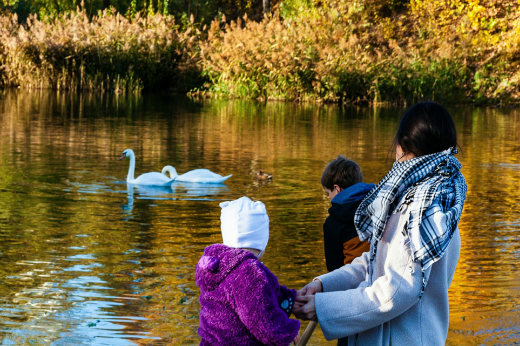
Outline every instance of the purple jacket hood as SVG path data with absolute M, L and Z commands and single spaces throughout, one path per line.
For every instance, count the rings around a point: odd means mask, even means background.
M 248 259 L 256 259 L 255 255 L 249 251 L 236 248 L 231 248 L 222 244 L 214 244 L 204 249 L 204 254 L 200 259 L 196 267 L 196 284 L 202 289 L 209 291 L 214 290 L 239 264 Z

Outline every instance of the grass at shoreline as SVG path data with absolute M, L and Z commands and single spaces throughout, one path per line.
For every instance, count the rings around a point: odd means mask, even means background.
M 75 90 L 91 90 L 117 92 L 138 92 L 145 88 L 176 88 L 182 90 L 192 87 L 190 78 L 199 78 L 196 64 L 190 62 L 201 32 L 193 28 L 184 31 L 180 31 L 173 18 L 159 14 L 148 17 L 137 17 L 131 20 L 111 11 L 103 11 L 98 17 L 89 18 L 83 10 L 49 18 L 46 22 L 30 16 L 25 25 L 18 24 L 16 16 L 0 17 L 0 85 L 4 87 L 19 87 L 29 89 L 45 88 Z
M 32 16 L 25 25 L 20 25 L 14 16 L 0 16 L 0 86 L 7 87 L 136 92 L 146 89 L 165 89 L 188 93 L 193 97 L 241 98 L 265 100 L 283 100 L 305 102 L 336 102 L 358 104 L 399 104 L 427 100 L 456 104 L 518 104 L 520 99 L 520 10 L 518 4 L 470 0 L 433 1 L 413 0 L 406 2 L 394 0 L 328 0 L 315 3 L 309 0 L 285 0 L 276 14 L 259 22 L 244 18 L 233 21 L 216 18 L 208 28 L 192 23 L 180 29 L 171 16 L 155 15 L 128 19 L 112 11 L 104 11 L 99 16 L 90 18 L 82 10 L 42 20 Z

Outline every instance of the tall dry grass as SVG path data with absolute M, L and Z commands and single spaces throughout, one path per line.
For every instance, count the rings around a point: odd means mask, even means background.
M 244 17 L 236 21 L 226 21 L 224 16 L 214 20 L 209 29 L 198 29 L 199 25 L 192 20 L 180 29 L 173 17 L 150 13 L 145 17 L 126 18 L 114 12 L 106 11 L 90 19 L 83 10 L 41 20 L 33 16 L 22 26 L 15 16 L 0 16 L 0 86 L 18 86 L 26 88 L 51 88 L 81 90 L 139 91 L 144 88 L 171 88 L 181 91 L 191 90 L 191 95 L 328 102 L 377 103 L 399 103 L 430 99 L 453 103 L 467 102 L 476 103 L 500 102 L 517 103 L 520 97 L 520 5 L 502 0 L 286 0 L 281 3 L 274 2 L 279 12 L 258 22 Z
M 138 91 L 146 87 L 188 89 L 192 87 L 193 79 L 199 78 L 200 73 L 196 69 L 197 43 L 200 32 L 192 26 L 181 32 L 172 17 L 159 14 L 130 20 L 117 13 L 106 11 L 95 17 L 89 18 L 84 10 L 78 9 L 78 11 L 53 17 L 43 21 L 34 16 L 30 17 L 25 25 L 19 24 L 16 15 L 0 17 L 0 83 L 4 86 L 19 86 L 23 88 L 50 88 L 76 90 L 99 90 L 119 92 L 127 91 L 131 92 Z
M 223 26 L 214 21 L 209 31 L 208 38 L 201 46 L 202 66 L 210 81 L 206 86 L 205 92 L 210 95 L 275 99 L 333 101 L 346 100 L 356 102 L 393 102 L 412 101 L 424 98 L 458 99 L 463 91 L 458 86 L 466 77 L 465 65 L 450 58 L 450 51 L 432 53 L 426 60 L 421 54 L 421 49 L 411 42 L 403 48 L 394 39 L 385 42 L 383 28 L 366 31 L 359 30 L 369 19 L 358 18 L 351 25 L 341 15 L 330 14 L 298 20 L 266 19 L 259 23 L 245 19 Z M 359 15 L 350 6 L 345 13 L 354 13 L 348 20 Z
M 214 21 L 208 33 L 208 40 L 201 44 L 202 68 L 209 82 L 192 94 L 211 96 L 244 97 L 272 99 L 363 102 L 374 103 L 413 102 L 418 100 L 431 99 L 454 103 L 465 102 L 515 102 L 519 95 L 519 76 L 516 61 L 520 55 L 518 50 L 520 34 L 518 5 L 498 4 L 492 1 L 464 0 L 441 1 L 414 0 L 407 5 L 400 1 L 372 0 L 325 0 L 307 10 L 301 7 L 289 17 L 266 19 L 259 23 L 246 18 L 227 24 Z

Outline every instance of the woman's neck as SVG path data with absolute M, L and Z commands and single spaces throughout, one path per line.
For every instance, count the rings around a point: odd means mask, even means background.
M 413 153 L 404 151 L 400 145 L 398 143 L 396 146 L 396 161 L 401 162 L 407 161 L 416 157 Z

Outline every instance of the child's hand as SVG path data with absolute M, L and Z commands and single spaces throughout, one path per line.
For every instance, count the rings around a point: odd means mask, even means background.
M 298 333 L 293 342 L 295 346 L 297 345 L 300 340 L 300 334 Z
M 296 308 L 300 308 L 304 305 L 306 304 L 303 302 L 301 302 L 295 301 L 293 305 L 293 309 L 291 310 L 294 310 Z
M 307 295 L 309 296 L 297 296 L 296 300 L 300 303 L 303 303 L 304 305 L 300 307 L 299 303 L 298 306 L 293 308 L 292 312 L 293 312 L 295 316 L 299 319 L 306 320 L 316 320 L 315 297 L 315 296 Z

